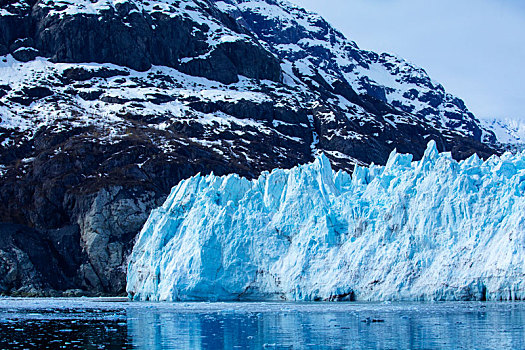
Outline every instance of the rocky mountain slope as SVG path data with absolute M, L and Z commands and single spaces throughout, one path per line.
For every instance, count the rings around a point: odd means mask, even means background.
M 311 161 L 323 151 L 337 167 L 351 171 L 356 164 L 385 163 L 392 148 L 421 158 L 428 140 L 435 139 L 440 150 L 449 151 L 459 160 L 475 152 L 484 158 L 498 151 L 494 134 L 484 129 L 459 98 L 450 95 L 422 69 L 391 55 L 361 50 L 320 17 L 284 1 L 130 0 L 18 0 L 0 2 L 0 220 L 1 224 L 0 267 L 0 291 L 26 293 L 75 289 L 95 293 L 123 293 L 126 261 L 135 237 L 153 208 L 161 204 L 174 184 L 198 173 L 220 175 L 234 173 L 253 179 L 266 169 L 287 168 Z
M 498 141 L 504 144 L 510 148 L 525 149 L 525 120 L 521 119 L 511 118 L 491 118 L 487 119 L 482 119 L 480 120 L 483 126 L 489 130 L 493 131 L 497 137 Z

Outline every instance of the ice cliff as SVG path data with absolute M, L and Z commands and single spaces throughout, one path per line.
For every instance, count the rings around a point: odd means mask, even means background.
M 492 157 L 483 162 L 476 155 L 458 163 L 447 153 L 438 153 L 435 143 L 431 140 L 421 161 L 412 161 L 412 156 L 392 152 L 386 166 L 357 167 L 352 175 L 345 172 L 334 172 L 326 156 L 319 156 L 313 163 L 286 170 L 275 170 L 252 181 L 232 175 L 222 177 L 198 175 L 183 181 L 173 189 L 163 206 L 153 211 L 138 238 L 129 261 L 127 290 L 135 299 L 146 300 L 490 300 L 525 299 L 525 153 Z

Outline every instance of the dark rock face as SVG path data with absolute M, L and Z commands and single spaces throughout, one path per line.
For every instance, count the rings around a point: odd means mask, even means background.
M 250 179 L 275 168 L 288 168 L 311 161 L 322 151 L 333 161 L 335 167 L 351 171 L 355 164 L 385 163 L 392 148 L 421 157 L 429 139 L 435 139 L 441 151 L 451 151 L 456 158 L 465 158 L 476 152 L 484 158 L 497 152 L 490 138 L 494 136 L 482 129 L 461 100 L 447 94 L 442 86 L 433 84 L 425 72 L 390 56 L 360 50 L 320 18 L 280 1 L 262 1 L 263 6 L 277 6 L 283 11 L 265 12 L 242 1 L 216 2 L 180 0 L 178 6 L 157 2 L 124 1 L 113 7 L 93 0 L 94 13 L 79 2 L 66 1 L 1 1 L 0 7 L 11 14 L 0 16 L 0 55 L 5 65 L 0 66 L 0 229 L 0 292 L 31 294 L 80 289 L 85 293 L 122 293 L 125 289 L 126 260 L 136 237 L 152 209 L 160 205 L 176 183 L 197 173 L 222 175 L 235 172 Z M 381 70 L 396 84 L 381 84 L 365 74 L 371 66 Z M 309 21 L 311 29 L 299 24 Z M 36 55 L 44 57 L 33 65 Z
M 126 76 L 130 74 L 125 70 L 111 69 L 103 68 L 95 70 L 89 70 L 82 68 L 74 67 L 63 70 L 62 77 L 64 83 L 70 83 L 80 81 L 84 81 L 95 78 L 103 78 L 107 79 L 116 76 Z
M 24 62 L 28 62 L 34 60 L 38 55 L 38 50 L 28 47 L 24 47 L 16 50 L 12 52 L 13 57 L 19 61 Z
M 4 223 L 0 223 L 0 293 L 9 293 L 13 285 L 20 286 L 17 291 L 21 295 L 37 295 L 46 289 L 64 290 L 74 287 L 74 279 L 77 273 L 76 267 L 80 266 L 80 250 L 78 244 L 79 232 L 77 227 L 72 226 L 50 231 L 47 236 L 43 236 L 41 232 L 24 226 Z
M 1 17 L 0 24 L 5 29 L 0 44 L 7 46 L 16 59 L 26 62 L 35 58 L 38 53 L 56 62 L 87 62 L 112 63 L 141 71 L 147 70 L 153 65 L 162 65 L 176 68 L 183 72 L 227 83 L 238 81 L 238 75 L 259 79 L 266 79 L 276 81 L 280 79 L 280 66 L 278 60 L 247 35 L 243 35 L 243 40 L 232 42 L 217 41 L 214 45 L 207 42 L 211 30 L 205 20 L 215 23 L 219 21 L 234 33 L 241 30 L 233 25 L 233 20 L 217 10 L 209 11 L 213 5 L 208 3 L 198 5 L 203 17 L 203 22 L 197 22 L 186 16 L 174 16 L 170 11 L 180 10 L 173 7 L 166 12 L 156 11 L 150 13 L 143 11 L 132 1 L 101 9 L 100 14 L 61 12 L 59 8 L 42 1 L 27 7 L 16 16 Z M 186 58 L 195 58 L 187 62 L 180 62 Z M 206 6 L 208 11 L 202 11 L 201 6 Z

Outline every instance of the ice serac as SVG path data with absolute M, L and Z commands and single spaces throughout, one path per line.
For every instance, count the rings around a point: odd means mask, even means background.
M 313 163 L 286 170 L 275 170 L 251 181 L 235 176 L 195 176 L 176 185 L 162 207 L 153 211 L 138 238 L 129 262 L 127 291 L 136 299 L 149 300 L 477 300 L 512 300 L 525 299 L 525 154 L 494 156 L 483 163 L 476 155 L 458 163 L 447 153 L 439 153 L 431 140 L 422 160 L 413 162 L 411 156 L 392 152 L 386 166 L 357 167 L 352 176 L 344 172 L 334 172 L 326 156 L 319 156 Z

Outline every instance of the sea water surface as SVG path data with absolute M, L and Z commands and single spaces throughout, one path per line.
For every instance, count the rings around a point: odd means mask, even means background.
M 0 298 L 0 349 L 271 349 L 448 349 L 525 349 L 525 303 L 452 302 L 448 303 L 145 303 L 141 302 L 113 303 L 84 298 L 72 299 L 30 299 Z

